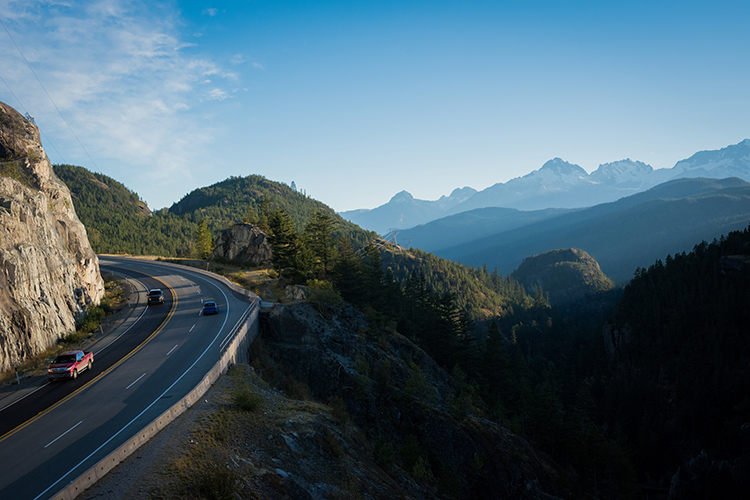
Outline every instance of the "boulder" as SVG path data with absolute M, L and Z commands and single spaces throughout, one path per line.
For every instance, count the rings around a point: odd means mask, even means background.
M 241 224 L 236 224 L 221 232 L 217 245 L 213 253 L 213 258 L 223 259 L 229 261 L 237 263 L 258 265 L 270 263 L 272 258 L 272 249 L 266 233 L 262 231 L 259 227 L 251 224 L 243 223 Z

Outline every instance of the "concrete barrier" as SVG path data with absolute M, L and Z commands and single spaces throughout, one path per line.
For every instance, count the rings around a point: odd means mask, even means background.
M 72 500 L 91 486 L 113 469 L 201 398 L 218 378 L 226 373 L 230 365 L 248 362 L 248 350 L 250 345 L 257 336 L 259 329 L 258 317 L 260 308 L 260 300 L 252 294 L 255 298 L 249 306 L 238 323 L 226 337 L 227 343 L 219 360 L 201 381 L 185 396 L 147 425 L 129 440 L 81 475 L 62 490 L 49 498 L 57 500 Z

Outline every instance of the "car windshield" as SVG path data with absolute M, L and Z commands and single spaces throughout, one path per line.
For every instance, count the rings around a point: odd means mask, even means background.
M 216 306 L 215 302 L 206 302 L 204 306 L 205 307 L 214 307 Z
M 74 363 L 76 359 L 76 355 L 61 355 L 56 358 L 55 361 L 56 364 L 65 364 Z
M 150 297 L 151 296 L 159 296 L 161 295 L 161 291 L 159 290 L 153 290 L 149 292 Z

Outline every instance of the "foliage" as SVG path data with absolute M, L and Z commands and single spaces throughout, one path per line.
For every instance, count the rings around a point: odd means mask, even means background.
M 366 245 L 373 235 L 344 220 L 329 207 L 298 192 L 294 192 L 284 184 L 268 180 L 261 176 L 233 177 L 208 187 L 195 190 L 168 209 L 158 210 L 152 214 L 136 194 L 116 180 L 101 174 L 93 173 L 82 167 L 67 165 L 54 165 L 54 172 L 70 188 L 76 213 L 87 229 L 92 248 L 98 253 L 128 253 L 136 255 L 157 255 L 165 257 L 188 257 L 193 255 L 196 233 L 201 222 L 205 221 L 212 235 L 236 223 L 243 221 L 257 222 L 261 228 L 268 230 L 270 215 L 276 210 L 284 210 L 290 219 L 295 230 L 301 232 L 315 212 L 326 214 L 335 224 L 330 238 L 346 238 L 358 247 Z
M 117 181 L 101 174 L 93 173 L 84 168 L 67 165 L 54 165 L 54 172 L 70 189 L 75 210 L 79 218 L 86 227 L 92 248 L 98 253 L 126 253 L 138 255 L 158 255 L 168 257 L 186 257 L 191 255 L 191 249 L 199 222 L 176 216 L 164 210 L 159 211 L 152 215 L 136 194 Z
M 194 256 L 198 259 L 204 260 L 209 258 L 214 248 L 214 242 L 207 224 L 204 219 L 199 225 L 195 233 Z
M 344 302 L 341 296 L 331 282 L 313 279 L 307 282 L 307 301 L 315 306 L 319 312 L 327 314 L 329 312 L 339 312 L 344 306 Z
M 739 457 L 738 431 L 750 415 L 750 334 L 747 326 L 750 320 L 750 227 L 742 231 L 732 232 L 709 244 L 705 241 L 695 246 L 692 252 L 667 256 L 664 262 L 658 260 L 647 269 L 639 269 L 627 287 L 617 308 L 612 340 L 615 364 L 607 374 L 607 383 L 600 391 L 601 410 L 610 421 L 622 428 L 626 438 L 632 445 L 641 476 L 662 477 L 674 472 L 686 456 L 696 455 L 702 450 L 720 457 Z
M 257 412 L 263 407 L 264 403 L 263 397 L 252 388 L 246 381 L 235 388 L 232 394 L 233 403 L 241 410 L 249 412 Z

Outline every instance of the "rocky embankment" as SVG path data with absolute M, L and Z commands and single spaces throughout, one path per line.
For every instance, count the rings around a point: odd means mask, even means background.
M 0 102 L 0 370 L 12 369 L 26 358 L 43 350 L 57 341 L 60 337 L 75 331 L 76 322 L 85 312 L 87 305 L 99 303 L 104 293 L 104 285 L 99 272 L 98 259 L 90 246 L 85 228 L 76 216 L 68 188 L 53 173 L 50 162 L 41 144 L 38 128 L 8 105 Z
M 323 498 L 418 499 L 456 498 L 491 499 L 501 498 L 554 500 L 569 497 L 556 470 L 525 441 L 503 427 L 478 415 L 459 383 L 413 343 L 397 333 L 373 325 L 363 314 L 349 307 L 321 312 L 307 302 L 289 306 L 277 306 L 263 323 L 261 334 L 250 348 L 250 366 L 235 366 L 194 406 L 81 497 L 90 500 L 169 498 L 191 499 L 210 498 L 261 499 L 282 498 L 311 499 Z

